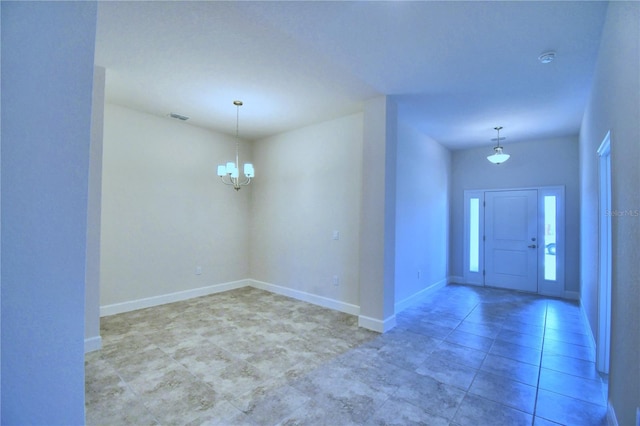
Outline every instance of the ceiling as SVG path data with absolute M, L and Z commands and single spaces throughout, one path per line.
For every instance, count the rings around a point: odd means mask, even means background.
M 299 127 L 361 111 L 365 100 L 385 94 L 396 99 L 401 118 L 450 149 L 491 146 L 497 124 L 503 126 L 506 143 L 577 134 L 592 80 L 606 8 L 605 2 L 444 1 L 406 2 L 402 1 L 226 2 L 99 2 L 95 64 L 107 68 L 106 100 L 163 117 L 172 112 L 190 117 L 188 123 L 234 134 L 236 110 L 232 103 L 236 98 L 245 102 L 240 111 L 240 137 L 254 140 Z M 549 49 L 558 53 L 554 62 L 543 64 L 536 58 Z

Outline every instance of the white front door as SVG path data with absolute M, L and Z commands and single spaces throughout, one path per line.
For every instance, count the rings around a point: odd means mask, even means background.
M 529 292 L 537 292 L 538 255 L 537 226 L 538 221 L 537 190 L 520 190 L 516 191 L 495 191 L 485 192 L 485 277 L 484 281 L 485 285 Z

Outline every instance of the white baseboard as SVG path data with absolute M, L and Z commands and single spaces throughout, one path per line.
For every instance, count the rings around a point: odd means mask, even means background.
M 480 287 L 484 287 L 484 286 L 483 282 L 472 281 L 471 279 L 468 279 L 463 276 L 450 276 L 448 282 L 452 284 L 459 284 L 463 285 Z
M 125 302 L 102 306 L 100 308 L 100 317 L 107 316 L 165 304 L 181 301 L 189 299 L 226 291 L 241 288 L 250 285 L 247 280 L 240 280 L 231 282 L 225 283 L 183 291 Z
M 409 307 L 416 304 L 420 302 L 426 298 L 431 294 L 437 290 L 446 286 L 449 279 L 444 279 L 432 284 L 425 288 L 395 304 L 395 312 L 396 314 L 403 311 Z
M 383 333 L 395 327 L 396 323 L 395 315 L 384 320 L 380 320 L 360 315 L 360 307 L 356 305 L 290 288 L 251 279 L 247 279 L 168 294 L 103 306 L 100 307 L 100 316 L 102 317 L 185 300 L 193 298 L 249 286 L 282 295 L 313 304 L 352 315 L 358 316 L 360 326 L 375 331 Z M 101 341 L 94 341 L 94 337 L 85 343 L 85 351 L 88 352 L 87 348 L 100 349 Z M 433 291 L 438 286 L 445 286 L 444 280 L 431 286 L 426 290 Z M 424 291 L 419 293 L 422 296 L 428 294 Z
M 580 292 L 574 291 L 565 291 L 564 293 L 564 297 L 565 299 L 574 300 L 580 300 Z
M 465 284 L 466 283 L 464 277 L 460 276 L 449 276 L 447 279 L 447 283 Z
M 619 426 L 615 412 L 614 408 L 609 400 L 608 402 L 607 400 L 607 417 L 608 425 L 611 426 Z M 637 419 L 636 423 L 640 423 Z
M 590 340 L 590 342 L 593 348 L 597 348 L 595 336 L 592 329 L 585 309 L 582 303 L 582 300 L 580 300 L 580 310 L 583 322 L 585 325 L 585 331 Z
M 93 336 L 95 337 L 86 338 L 84 342 L 84 352 L 87 353 L 99 350 L 102 347 L 101 336 Z
M 384 333 L 392 329 L 396 326 L 396 319 L 395 315 L 394 315 L 383 320 L 385 321 L 361 315 L 358 318 L 358 326 L 374 331 L 381 333 Z
M 255 288 L 260 289 L 310 303 L 327 308 L 353 315 L 359 315 L 360 311 L 360 307 L 355 305 L 302 291 L 289 288 L 252 279 L 248 279 L 247 284 Z

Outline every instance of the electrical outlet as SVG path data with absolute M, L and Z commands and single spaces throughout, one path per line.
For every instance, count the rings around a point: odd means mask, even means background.
M 338 240 L 340 239 L 340 235 L 339 231 L 335 230 L 334 230 L 332 235 L 332 239 L 334 240 Z
M 333 285 L 335 286 L 339 286 L 340 282 L 339 276 L 335 275 L 333 277 Z
M 202 271 L 202 267 L 200 266 L 196 266 L 195 270 L 195 274 L 197 275 L 201 275 Z

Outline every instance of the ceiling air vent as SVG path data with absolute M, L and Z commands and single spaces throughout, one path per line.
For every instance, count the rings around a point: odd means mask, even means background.
M 169 117 L 176 119 L 178 119 L 182 121 L 185 121 L 189 119 L 189 117 L 175 113 L 171 113 L 170 112 Z

